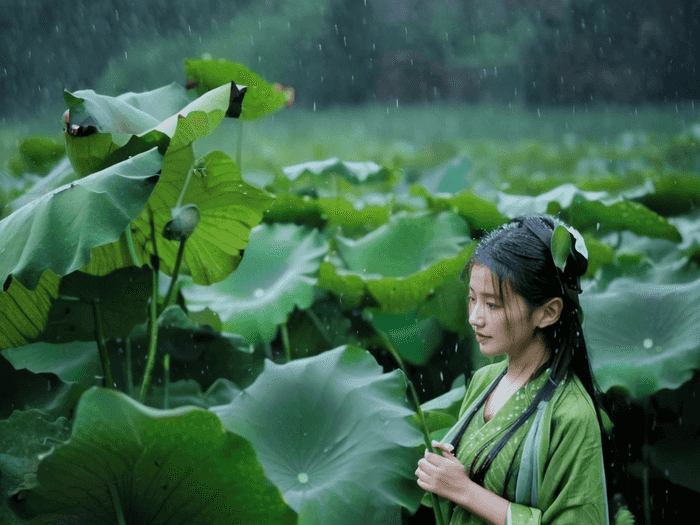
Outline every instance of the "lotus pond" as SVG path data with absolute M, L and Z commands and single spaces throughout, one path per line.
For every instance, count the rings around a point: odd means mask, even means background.
M 64 130 L 60 137 L 31 135 L 11 149 L 0 177 L 0 281 L 0 380 L 3 402 L 0 408 L 0 523 L 232 523 L 310 524 L 427 523 L 434 511 L 420 506 L 423 491 L 415 484 L 414 467 L 429 439 L 439 439 L 454 423 L 471 373 L 486 362 L 467 327 L 464 287 L 458 278 L 477 241 L 489 230 L 520 214 L 554 213 L 583 233 L 591 257 L 582 296 L 585 333 L 596 378 L 610 406 L 615 440 L 609 439 L 608 488 L 613 512 L 626 508 L 656 522 L 682 515 L 699 488 L 700 404 L 695 400 L 700 384 L 700 121 L 693 111 L 662 130 L 653 127 L 659 114 L 648 108 L 641 118 L 624 108 L 571 120 L 571 132 L 557 138 L 523 109 L 475 110 L 479 122 L 500 121 L 490 135 L 444 108 L 445 119 L 416 131 L 415 123 L 432 119 L 425 108 L 380 108 L 349 116 L 341 111 L 303 115 L 313 128 L 281 115 L 292 111 L 293 91 L 267 82 L 241 65 L 211 60 L 187 60 L 190 91 L 175 83 L 149 92 L 111 97 L 86 90 L 65 93 Z M 608 137 L 596 136 L 596 122 L 614 120 Z M 503 124 L 516 111 L 522 130 Z M 391 123 L 381 115 L 391 110 L 402 114 Z M 548 122 L 567 118 L 556 112 Z

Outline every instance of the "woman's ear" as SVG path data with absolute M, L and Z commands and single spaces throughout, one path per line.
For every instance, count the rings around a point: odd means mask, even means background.
M 563 308 L 563 299 L 559 297 L 556 297 L 551 299 L 546 303 L 538 308 L 538 319 L 537 326 L 540 328 L 544 328 L 557 322 L 561 315 Z

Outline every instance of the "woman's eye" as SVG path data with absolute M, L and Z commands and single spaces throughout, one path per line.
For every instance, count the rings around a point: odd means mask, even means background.
M 486 304 L 492 309 L 496 308 L 496 307 L 495 303 L 489 302 Z

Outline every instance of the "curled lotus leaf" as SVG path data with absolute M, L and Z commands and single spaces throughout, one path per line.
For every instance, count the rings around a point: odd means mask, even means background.
M 691 378 L 700 358 L 700 340 L 697 335 L 700 324 L 700 310 L 692 305 L 700 304 L 700 279 L 687 283 L 670 285 L 639 281 L 628 278 L 615 279 L 603 292 L 585 292 L 581 297 L 581 303 L 586 315 L 584 332 L 595 377 L 604 392 L 615 387 L 621 388 L 637 399 L 644 398 L 664 388 L 676 389 Z
M 332 523 L 341 525 L 362 523 L 367 507 L 375 506 L 377 510 L 402 506 L 415 513 L 422 492 L 415 483 L 416 447 L 422 442 L 420 433 L 410 421 L 411 411 L 405 398 L 406 380 L 399 369 L 386 374 L 367 351 L 355 347 L 343 346 L 312 357 L 300 359 L 279 366 L 267 360 L 264 373 L 229 404 L 211 408 L 221 419 L 226 428 L 249 439 L 269 477 L 282 491 L 288 504 L 299 513 L 300 523 Z M 367 465 L 373 466 L 368 477 Z

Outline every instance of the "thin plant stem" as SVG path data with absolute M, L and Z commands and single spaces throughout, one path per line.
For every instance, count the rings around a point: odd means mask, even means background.
M 157 301 L 158 297 L 157 278 L 158 269 L 153 268 L 153 291 L 150 308 L 149 329 L 150 334 L 147 361 L 139 397 L 139 402 L 143 403 L 148 390 L 150 386 L 151 378 L 155 362 L 157 343 L 157 333 L 158 329 L 157 316 Z
M 405 376 L 419 420 L 426 448 L 432 452 L 436 452 L 433 448 L 428 427 L 420 403 L 416 389 L 412 382 L 409 378 L 402 359 L 397 350 L 387 335 L 375 326 L 375 330 L 382 340 L 385 346 L 397 363 Z M 438 496 L 430 492 L 432 504 L 436 519 L 437 525 L 444 525 L 442 510 L 439 504 Z
M 185 182 L 182 188 L 175 205 L 175 208 L 179 208 L 181 206 L 184 196 L 186 192 L 194 170 L 194 164 L 188 170 Z
M 133 396 L 134 386 L 133 379 L 132 356 L 131 339 L 128 335 L 125 340 L 126 380 L 126 391 L 129 396 Z
M 163 310 L 172 303 L 173 298 L 177 280 L 179 273 L 183 257 L 186 239 L 182 239 L 180 243 L 177 254 L 172 277 L 166 296 L 163 306 Z
M 170 374 L 170 353 L 165 354 L 163 363 L 164 369 L 164 409 L 169 409 L 169 396 Z
M 95 337 L 97 344 L 102 368 L 105 380 L 105 383 L 108 388 L 114 388 L 114 382 L 105 341 L 99 304 L 99 300 L 96 296 L 91 302 L 93 310 L 94 323 L 95 327 Z
M 113 482 L 109 481 L 107 483 L 108 488 L 112 501 L 113 506 L 117 517 L 117 521 L 118 525 L 126 525 L 126 521 L 124 516 L 124 512 L 121 505 L 117 489 Z
M 291 351 L 288 332 L 286 321 L 281 324 L 281 331 L 283 344 L 285 352 L 286 362 L 291 362 Z

